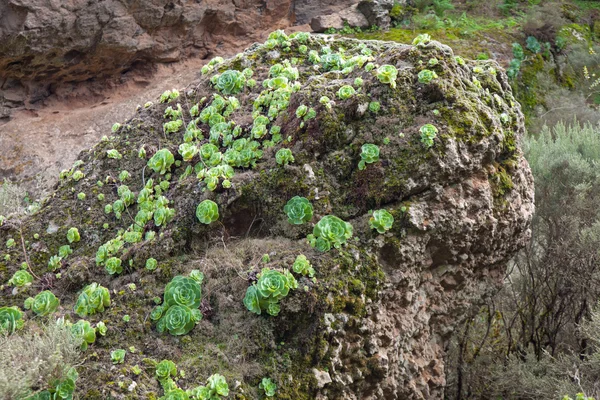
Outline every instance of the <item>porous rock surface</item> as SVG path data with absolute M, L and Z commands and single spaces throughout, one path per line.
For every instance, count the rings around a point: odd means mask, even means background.
M 444 383 L 444 350 L 455 327 L 467 316 L 468 310 L 501 283 L 507 260 L 527 242 L 533 209 L 533 180 L 518 143 L 524 129 L 519 105 L 514 100 L 506 76 L 494 61 L 462 61 L 447 46 L 434 42 L 418 46 L 381 42 L 362 42 L 311 36 L 305 45 L 321 54 L 343 52 L 345 58 L 371 53 L 375 66 L 389 64 L 398 67 L 397 88 L 379 81 L 376 72 L 357 65 L 350 71 L 328 70 L 321 64 L 313 65 L 296 38 L 279 47 L 256 45 L 188 86 L 175 101 L 140 109 L 113 135 L 80 155 L 83 179 L 75 181 L 67 173 L 38 213 L 21 221 L 9 218 L 0 229 L 0 244 L 13 237 L 18 245 L 0 252 L 0 282 L 6 282 L 25 261 L 61 299 L 59 314 L 76 321 L 72 310 L 78 292 L 93 280 L 111 289 L 112 305 L 103 313 L 88 318 L 92 323 L 103 320 L 110 330 L 87 350 L 76 393 L 83 399 L 123 398 L 150 399 L 163 395 L 148 359 L 170 359 L 187 372 L 177 385 L 187 389 L 202 383 L 213 373 L 225 375 L 231 389 L 230 398 L 259 399 L 258 382 L 267 375 L 277 383 L 277 399 L 443 399 Z M 231 188 L 208 191 L 195 174 L 181 178 L 187 166 L 201 161 L 184 162 L 176 152 L 185 132 L 163 134 L 165 108 L 182 104 L 186 123 L 190 119 L 189 108 L 198 103 L 202 111 L 216 91 L 209 81 L 215 73 L 231 69 L 251 68 L 258 85 L 237 95 L 242 107 L 228 117 L 243 128 L 243 137 L 250 136 L 252 106 L 273 64 L 296 58 L 301 89 L 291 95 L 289 107 L 269 124 L 281 126 L 284 142 L 266 149 L 254 168 L 236 169 Z M 122 169 L 131 172 L 130 189 L 137 193 L 151 177 L 158 183 L 162 177 L 145 166 L 148 157 L 161 148 L 169 148 L 182 164 L 171 169 L 170 185 L 164 192 L 176 214 L 173 220 L 160 228 L 150 222 L 143 231 L 157 231 L 155 240 L 125 245 L 119 255 L 126 267 L 121 275 L 111 276 L 93 261 L 96 250 L 132 222 L 137 206 L 132 204 L 119 221 L 103 208 L 117 199 L 117 177 Z M 177 274 L 186 274 L 193 269 L 204 271 L 202 321 L 186 336 L 159 335 L 148 316 L 167 283 Z M 269 268 L 289 268 L 298 254 L 305 254 L 316 270 L 316 280 L 298 276 L 299 287 L 281 302 L 281 313 L 276 317 L 252 314 L 241 304 L 249 281 L 264 265 L 261 254 L 270 254 Z M 355 234 L 346 246 L 323 253 L 310 248 L 305 239 L 320 218 L 331 213 L 352 224 Z M 295 195 L 307 197 L 316 208 L 312 223 L 290 226 L 282 207 Z M 78 227 L 82 239 L 62 263 L 60 280 L 47 277 L 47 261 L 65 244 L 68 227 Z M 370 210 L 385 208 L 396 218 L 392 229 L 382 235 L 369 228 Z M 219 205 L 220 221 L 204 226 L 195 217 L 196 206 L 204 199 L 212 199 Z M 38 283 L 15 296 L 8 287 L 0 295 L 0 305 L 21 305 L 24 299 L 42 289 Z M 359 171 L 361 146 L 367 142 L 380 146 L 380 160 Z M 440 130 L 431 149 L 421 143 L 419 128 L 429 122 Z M 427 84 L 418 83 L 417 75 L 433 58 L 438 78 Z M 336 94 L 342 85 L 353 85 L 357 76 L 364 80 L 355 95 L 342 101 Z M 286 166 L 275 163 L 275 151 L 283 147 L 291 148 L 296 161 Z M 135 347 L 118 369 L 110 361 L 111 349 Z M 302 104 L 315 108 L 317 116 L 302 123 L 295 111 Z M 148 256 L 160 261 L 157 271 L 143 269 Z M 119 160 L 106 157 L 109 149 L 117 149 L 124 157 Z M 367 108 L 369 101 L 380 101 L 381 109 L 375 113 Z M 318 101 L 323 95 L 334 101 L 330 110 Z M 127 371 L 136 363 L 145 371 L 139 376 Z M 138 149 L 145 145 L 146 158 L 138 158 Z M 79 191 L 87 194 L 85 201 L 76 199 Z M 123 322 L 123 314 L 131 315 L 131 322 Z M 211 128 L 201 123 L 206 137 Z M 126 285 L 136 283 L 135 292 Z

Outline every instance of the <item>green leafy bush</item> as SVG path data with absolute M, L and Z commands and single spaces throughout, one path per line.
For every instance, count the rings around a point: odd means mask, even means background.
M 262 389 L 267 397 L 274 397 L 277 389 L 276 385 L 270 378 L 264 377 L 259 385 L 259 389 Z
M 329 251 L 331 247 L 340 248 L 346 241 L 352 237 L 353 231 L 352 225 L 333 215 L 329 215 L 322 218 L 315 226 L 311 235 L 308 235 L 307 239 L 310 245 L 320 251 L 325 252 Z
M 162 306 L 157 306 L 153 311 L 151 317 L 154 320 L 158 320 L 157 329 L 160 333 L 167 331 L 173 335 L 183 335 L 189 332 L 201 319 L 202 315 L 198 308 L 201 302 L 201 286 L 197 281 L 191 278 L 182 276 L 175 276 L 165 288 L 164 301 Z
M 173 154 L 167 149 L 161 149 L 156 152 L 147 163 L 148 167 L 149 167 L 156 172 L 162 175 L 169 171 L 171 167 L 175 160 Z
M 22 319 L 23 313 L 18 309 L 20 308 L 12 306 L 14 307 L 0 307 L 0 334 L 12 334 L 18 329 L 22 328 L 25 323 Z
M 104 311 L 106 307 L 110 306 L 110 295 L 108 289 L 95 282 L 85 287 L 79 296 L 74 307 L 74 312 L 82 318 L 91 315 Z
M 294 158 L 291 150 L 286 148 L 282 148 L 277 151 L 276 156 L 276 162 L 281 165 L 287 165 L 288 163 L 292 163 L 296 160 Z
M 286 270 L 282 273 L 278 271 L 267 268 L 263 268 L 258 277 L 258 281 L 247 289 L 243 302 L 248 310 L 259 315 L 264 311 L 273 316 L 277 316 L 280 311 L 280 300 L 287 296 L 290 290 L 297 288 L 297 280 Z
M 13 285 L 17 287 L 22 287 L 27 285 L 31 285 L 33 281 L 33 277 L 28 271 L 24 270 L 21 269 L 16 271 L 8 282 L 11 285 Z
M 196 215 L 199 221 L 204 224 L 209 224 L 219 219 L 219 214 L 218 205 L 214 201 L 206 199 L 199 204 L 196 209 Z
M 295 196 L 287 202 L 283 210 L 287 214 L 289 223 L 298 225 L 308 222 L 312 219 L 313 215 L 313 207 L 309 200 L 303 197 Z
M 296 273 L 311 277 L 314 277 L 315 271 L 305 255 L 302 254 L 297 256 L 293 264 L 293 271 Z
M 383 65 L 378 68 L 377 73 L 377 77 L 381 83 L 388 84 L 393 88 L 396 88 L 396 81 L 398 72 L 396 67 L 391 65 Z
M 361 148 L 361 160 L 358 165 L 359 170 L 363 170 L 366 168 L 366 164 L 374 163 L 379 161 L 379 157 L 380 151 L 379 147 L 373 144 L 364 144 Z
M 436 127 L 431 124 L 425 124 L 420 128 L 421 136 L 421 142 L 428 148 L 432 147 L 434 143 L 434 139 L 436 138 L 438 131 Z
M 24 307 L 26 309 L 30 309 L 36 314 L 40 316 L 45 316 L 52 313 L 57 310 L 60 303 L 59 299 L 54 295 L 51 291 L 45 290 L 36 295 L 34 299 L 31 297 L 25 300 Z
M 373 216 L 370 218 L 369 223 L 371 229 L 376 229 L 380 233 L 384 233 L 392 227 L 394 220 L 393 216 L 387 210 L 381 209 L 373 212 Z

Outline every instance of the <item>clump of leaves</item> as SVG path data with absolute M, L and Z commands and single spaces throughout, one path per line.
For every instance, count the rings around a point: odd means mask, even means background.
M 325 252 L 329 251 L 331 247 L 340 248 L 346 241 L 352 237 L 353 233 L 352 225 L 333 215 L 329 215 L 322 218 L 315 226 L 312 234 L 308 235 L 307 239 L 310 245 L 320 251 Z
M 301 254 L 296 257 L 296 258 L 293 264 L 293 270 L 294 272 L 305 276 L 314 277 L 315 271 L 305 255 Z
M 80 348 L 83 351 L 87 350 L 89 344 L 93 344 L 96 339 L 96 333 L 95 328 L 91 327 L 90 323 L 85 320 L 80 320 L 76 323 L 71 325 L 71 331 L 74 337 L 81 342 Z
M 309 200 L 303 197 L 295 196 L 287 202 L 283 210 L 288 215 L 288 223 L 298 225 L 303 224 L 310 221 L 313 216 L 313 207 Z
M 380 110 L 381 106 L 380 102 L 376 101 L 372 101 L 374 102 L 370 102 L 368 107 L 370 112 L 374 113 L 378 113 Z
M 423 47 L 431 41 L 431 37 L 430 35 L 425 33 L 426 34 L 421 34 L 414 38 L 412 44 L 418 47 Z
M 377 73 L 377 77 L 381 83 L 388 84 L 393 88 L 396 88 L 396 81 L 398 72 L 396 67 L 391 65 L 383 65 L 378 68 Z
M 116 349 L 110 353 L 113 364 L 121 364 L 123 363 L 125 358 L 126 352 L 124 349 Z
M 122 273 L 123 270 L 122 265 L 122 261 L 120 258 L 116 257 L 110 257 L 107 261 L 106 259 L 105 267 L 106 271 L 111 275 L 118 274 Z
M 337 93 L 338 97 L 342 100 L 345 100 L 351 98 L 356 93 L 355 89 L 351 86 L 349 85 L 345 85 L 341 87 L 340 88 Z
M 259 385 L 259 389 L 262 389 L 264 392 L 266 397 L 272 397 L 275 395 L 277 388 L 276 384 L 269 378 L 268 377 L 264 377 Z
M 379 157 L 380 151 L 379 147 L 373 144 L 364 144 L 361 148 L 361 160 L 358 165 L 359 170 L 363 170 L 366 168 L 366 164 L 374 163 L 379 161 Z
M 74 312 L 82 318 L 91 315 L 104 311 L 106 307 L 110 306 L 110 295 L 108 289 L 95 282 L 86 286 L 81 293 L 74 307 Z
M 282 148 L 277 151 L 276 156 L 276 162 L 281 165 L 287 165 L 288 163 L 292 163 L 296 160 L 294 158 L 291 150 L 286 148 Z
M 208 378 L 206 386 L 199 386 L 189 391 L 189 393 L 193 398 L 201 400 L 217 400 L 221 398 L 221 396 L 225 397 L 229 395 L 229 389 L 225 377 L 219 374 L 213 374 Z
M 199 204 L 196 209 L 196 215 L 199 221 L 204 224 L 209 224 L 219 219 L 219 215 L 218 206 L 214 201 L 206 199 Z
M 418 80 L 420 83 L 427 84 L 431 82 L 433 80 L 438 78 L 437 74 L 433 71 L 427 69 L 421 70 L 418 75 Z
M 250 286 L 247 290 L 243 302 L 248 310 L 259 315 L 264 311 L 273 316 L 277 316 L 280 311 L 280 300 L 286 297 L 291 289 L 296 289 L 298 285 L 297 281 L 287 269 L 283 273 L 269 268 L 263 268 L 258 277 L 258 281 Z
M 24 270 L 21 269 L 16 271 L 8 282 L 8 284 L 13 285 L 17 287 L 21 287 L 30 285 L 33 281 L 33 277 L 28 271 Z
M 24 305 L 24 309 L 30 309 L 36 314 L 40 316 L 45 316 L 52 313 L 57 310 L 60 303 L 59 299 L 49 290 L 45 290 L 36 295 L 35 298 L 30 297 L 25 300 Z
M 171 89 L 173 90 L 168 90 L 162 93 L 160 97 L 160 103 L 167 103 L 174 100 L 179 97 L 179 91 L 175 89 Z
M 107 328 L 104 322 L 100 321 L 96 324 L 96 332 L 100 334 L 101 336 L 105 336 L 107 332 Z
M 157 267 L 157 260 L 153 258 L 149 258 L 146 260 L 145 267 L 146 269 L 151 271 L 156 269 Z
M 246 80 L 245 76 L 241 72 L 234 70 L 228 70 L 219 75 L 216 79 L 215 87 L 222 93 L 229 95 L 234 95 L 238 93 L 242 90 Z
M 161 149 L 156 152 L 147 163 L 148 167 L 149 167 L 156 172 L 162 175 L 169 171 L 173 163 L 175 162 L 173 154 L 167 149 Z
M 12 334 L 18 329 L 22 328 L 24 324 L 23 318 L 23 314 L 18 307 L 14 306 L 12 307 L 0 307 L 0 334 Z
M 151 319 L 157 321 L 157 330 L 161 333 L 167 331 L 173 335 L 183 335 L 189 332 L 201 320 L 202 316 L 199 308 L 201 301 L 201 286 L 197 281 L 189 277 L 179 276 L 175 276 L 165 288 L 164 299 L 163 305 L 155 307 L 151 314 Z
M 384 233 L 392 227 L 394 220 L 393 216 L 388 211 L 384 209 L 380 209 L 373 212 L 373 214 L 369 221 L 369 226 L 370 224 L 371 229 L 376 229 L 380 233 Z
M 434 139 L 436 138 L 438 131 L 438 130 L 434 125 L 430 124 L 425 124 L 420 128 L 421 138 L 421 142 L 428 148 L 432 147 L 434 143 Z
M 67 233 L 67 239 L 69 242 L 70 243 L 79 242 L 80 240 L 80 235 L 78 229 L 74 227 L 73 227 L 69 229 Z

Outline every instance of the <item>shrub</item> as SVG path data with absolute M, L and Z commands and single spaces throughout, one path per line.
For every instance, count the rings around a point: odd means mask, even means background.
M 109 290 L 95 282 L 85 287 L 79 296 L 74 307 L 74 312 L 82 318 L 91 315 L 104 311 L 105 307 L 110 306 L 110 295 Z
M 264 311 L 273 316 L 277 316 L 280 311 L 280 300 L 286 297 L 291 289 L 297 288 L 297 280 L 286 270 L 282 273 L 273 269 L 263 268 L 258 277 L 258 281 L 247 289 L 243 302 L 248 310 L 259 315 Z
M 68 386 L 73 388 L 77 375 L 73 367 L 80 363 L 80 354 L 78 341 L 73 336 L 69 328 L 61 324 L 52 323 L 17 335 L 6 336 L 0 335 L 0 392 L 3 399 L 28 399 L 36 392 L 42 391 L 48 393 L 47 399 L 69 399 L 68 395 L 64 397 L 51 397 L 53 393 L 68 394 Z M 38 395 L 38 399 L 44 399 L 43 396 Z
M 340 248 L 346 241 L 352 237 L 353 231 L 352 225 L 333 215 L 329 215 L 322 218 L 315 226 L 311 235 L 308 235 L 307 239 L 310 245 L 320 251 L 325 252 L 329 251 L 331 247 Z
M 309 200 L 303 197 L 295 196 L 287 202 L 283 210 L 287 214 L 289 223 L 297 225 L 302 224 L 308 222 L 312 219 L 313 215 L 313 207 Z

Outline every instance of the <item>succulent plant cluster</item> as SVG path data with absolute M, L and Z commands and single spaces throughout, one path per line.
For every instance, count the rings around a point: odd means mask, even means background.
M 188 333 L 202 318 L 202 314 L 199 309 L 201 302 L 201 287 L 197 280 L 192 278 L 179 275 L 174 277 L 165 288 L 163 304 L 155 307 L 150 316 L 152 320 L 157 322 L 157 329 L 159 333 L 168 332 L 173 335 L 183 335 Z
M 263 268 L 258 277 L 258 281 L 254 284 L 248 287 L 243 302 L 248 310 L 259 315 L 264 311 L 273 316 L 277 316 L 280 311 L 280 300 L 284 298 L 288 295 L 290 290 L 297 288 L 298 284 L 295 278 L 287 269 L 282 272 L 268 268 Z

